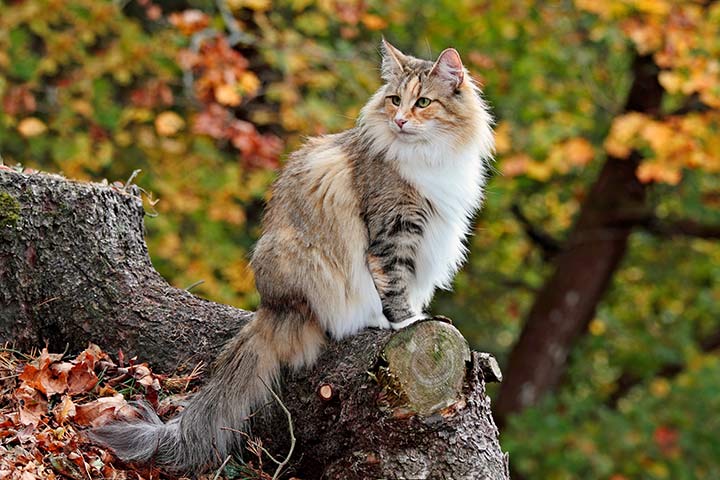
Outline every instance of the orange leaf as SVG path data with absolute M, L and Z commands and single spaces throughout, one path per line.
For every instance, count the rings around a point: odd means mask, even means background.
M 214 95 L 216 100 L 221 104 L 229 106 L 236 106 L 240 104 L 242 99 L 240 95 L 236 86 L 228 84 L 224 84 L 217 86 L 214 90 Z
M 40 120 L 34 117 L 30 117 L 22 120 L 19 124 L 17 128 L 21 135 L 27 138 L 37 136 L 43 134 L 47 129 L 46 125 Z
M 89 367 L 87 363 L 80 363 L 73 366 L 70 371 L 67 380 L 68 394 L 73 395 L 90 391 L 95 387 L 99 380 L 94 371 Z
M 196 9 L 192 9 L 181 12 L 172 13 L 169 17 L 170 23 L 181 31 L 184 35 L 191 35 L 207 27 L 210 22 L 209 16 L 201 11 Z
M 37 361 L 37 366 L 33 364 L 27 364 L 23 370 L 19 378 L 27 385 L 49 396 L 58 393 L 64 393 L 67 389 L 67 375 L 72 365 L 66 362 L 57 362 L 61 356 L 48 354 L 46 347 L 41 353 Z
M 159 114 L 155 120 L 155 126 L 159 135 L 164 136 L 171 136 L 175 134 L 184 127 L 185 123 L 183 119 L 176 113 L 171 111 L 167 111 Z
M 527 154 L 518 154 L 503 160 L 501 164 L 501 170 L 503 174 L 509 177 L 513 177 L 527 173 L 528 166 L 532 159 Z
M 565 153 L 568 163 L 575 166 L 583 166 L 589 163 L 594 158 L 595 152 L 590 142 L 583 138 L 574 138 L 567 141 L 564 146 Z

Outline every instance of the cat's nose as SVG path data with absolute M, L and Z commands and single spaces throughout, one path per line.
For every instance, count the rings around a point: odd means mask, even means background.
M 400 129 L 404 128 L 403 127 L 407 122 L 407 120 L 402 118 L 395 118 L 394 120 Z

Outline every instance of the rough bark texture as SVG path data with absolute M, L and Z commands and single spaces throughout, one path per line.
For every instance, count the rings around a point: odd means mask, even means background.
M 138 355 L 159 370 L 170 371 L 183 364 L 212 360 L 225 340 L 229 338 L 253 313 L 209 302 L 170 286 L 153 270 L 143 238 L 143 209 L 136 191 L 111 186 L 73 182 L 56 176 L 40 174 L 25 175 L 0 168 L 0 342 L 9 341 L 27 349 L 48 341 L 53 349 L 82 350 L 90 340 L 110 351 L 121 347 L 127 355 Z M 500 375 L 492 356 L 474 353 L 467 363 L 467 347 L 452 326 L 431 321 L 435 326 L 413 325 L 395 343 L 396 352 L 414 354 L 423 368 L 410 368 L 401 381 L 386 372 L 395 371 L 385 349 L 394 332 L 369 330 L 339 343 L 331 343 L 314 368 L 284 375 L 282 399 L 292 415 L 294 433 L 298 440 L 287 471 L 305 479 L 427 478 L 470 479 L 508 479 L 507 456 L 501 451 L 484 386 L 483 371 L 488 379 Z M 461 361 L 448 360 L 449 370 L 462 372 L 460 388 L 441 410 L 428 409 L 426 416 L 415 415 L 402 386 L 421 381 L 412 377 L 442 364 L 437 348 L 453 341 Z M 289 448 L 288 420 L 276 404 L 257 417 L 252 431 L 276 457 L 283 457 Z M 318 394 L 320 385 L 330 396 L 329 400 Z M 419 343 L 426 351 L 425 357 L 416 353 Z
M 586 198 L 563 251 L 554 258 L 554 272 L 537 295 L 520 336 L 509 357 L 506 378 L 501 387 L 495 409 L 500 424 L 509 415 L 535 403 L 558 384 L 565 371 L 567 357 L 574 343 L 585 331 L 614 274 L 625 254 L 629 236 L 634 226 L 633 218 L 640 218 L 645 213 L 645 188 L 636 178 L 635 172 L 641 158 L 634 152 L 628 160 L 608 157 L 598 177 Z M 634 79 L 625 110 L 656 114 L 660 107 L 663 91 L 657 80 L 658 70 L 651 57 L 638 57 L 633 66 Z
M 152 267 L 143 235 L 143 209 L 139 192 L 96 184 L 73 182 L 57 176 L 35 174 L 26 175 L 0 170 L 0 193 L 5 199 L 0 221 L 0 342 L 9 341 L 25 349 L 48 343 L 61 351 L 68 345 L 71 351 L 82 350 L 90 340 L 111 351 L 121 348 L 127 355 L 141 354 L 159 370 L 172 371 L 179 365 L 211 361 L 221 346 L 252 313 L 207 301 L 170 286 Z M 18 214 L 12 215 L 13 205 L 17 207 Z

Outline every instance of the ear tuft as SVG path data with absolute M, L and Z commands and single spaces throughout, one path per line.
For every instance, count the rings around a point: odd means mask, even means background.
M 453 48 L 447 48 L 440 54 L 431 71 L 431 75 L 436 75 L 443 80 L 452 84 L 453 88 L 457 88 L 463 83 L 464 77 L 464 68 L 458 52 Z
M 383 37 L 382 39 L 381 46 L 383 57 L 382 61 L 381 74 L 382 78 L 387 81 L 397 75 L 401 74 L 407 61 L 407 56 L 402 53 L 402 52 L 392 45 Z

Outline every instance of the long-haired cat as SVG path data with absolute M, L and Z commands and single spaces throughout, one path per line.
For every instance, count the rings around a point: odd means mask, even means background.
M 91 439 L 111 447 L 120 459 L 134 461 L 150 461 L 172 471 L 197 471 L 206 469 L 241 445 L 241 431 L 247 418 L 268 396 L 266 385 L 273 385 L 282 364 L 298 368 L 314 363 L 328 335 L 338 340 L 366 327 L 401 328 L 422 318 L 436 288 L 447 288 L 466 255 L 464 243 L 471 217 L 481 202 L 488 161 L 493 151 L 492 121 L 479 90 L 465 70 L 456 49 L 445 49 L 435 62 L 413 58 L 383 40 L 382 85 L 364 107 L 354 129 L 312 139 L 292 156 L 277 180 L 263 221 L 264 230 L 251 259 L 261 303 L 253 319 L 232 338 L 218 359 L 213 376 L 179 416 L 164 424 L 147 407 L 139 420 L 115 423 L 90 431 Z

